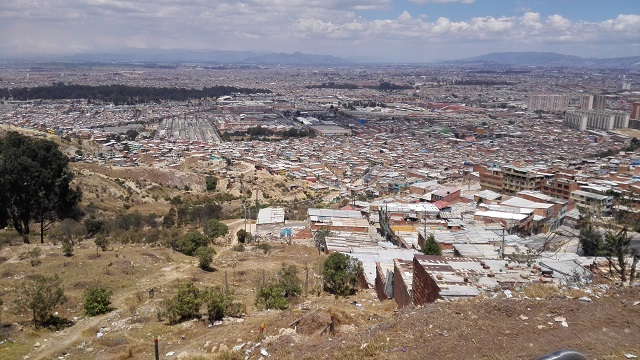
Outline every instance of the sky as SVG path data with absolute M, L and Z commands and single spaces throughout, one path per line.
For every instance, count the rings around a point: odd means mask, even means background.
M 640 0 L 283 0 L 0 0 L 0 58 L 121 52 L 136 49 L 245 50 L 260 52 L 299 52 L 394 62 L 427 62 L 465 58 L 494 52 L 517 51 L 548 51 L 587 57 L 619 57 L 640 55 Z

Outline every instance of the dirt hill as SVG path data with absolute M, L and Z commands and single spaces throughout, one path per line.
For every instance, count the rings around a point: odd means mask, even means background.
M 582 352 L 592 359 L 623 359 L 626 354 L 640 355 L 640 292 L 636 289 L 621 289 L 600 285 L 583 290 L 561 289 L 537 286 L 516 291 L 511 299 L 499 296 L 454 303 L 435 303 L 424 307 L 397 310 L 394 301 L 378 302 L 370 289 L 349 298 L 336 298 L 319 292 L 318 263 L 324 257 L 308 246 L 276 244 L 266 255 L 263 250 L 249 246 L 242 252 L 221 248 L 213 263 L 214 272 L 206 272 L 198 268 L 195 259 L 164 248 L 139 246 L 116 246 L 111 250 L 97 254 L 92 242 L 86 241 L 78 245 L 72 258 L 63 257 L 59 246 L 43 245 L 40 265 L 32 266 L 26 251 L 35 245 L 5 247 L 1 252 L 0 276 L 3 285 L 0 297 L 5 301 L 0 349 L 4 358 L 52 359 L 62 357 L 66 359 L 147 359 L 153 356 L 153 335 L 159 335 L 162 359 L 242 359 L 248 353 L 250 359 L 266 358 L 265 353 L 276 359 L 360 359 L 364 358 L 397 359 L 429 358 L 434 359 L 530 359 L 561 348 L 571 348 Z M 205 319 L 170 325 L 158 317 L 166 299 L 172 296 L 180 283 L 191 282 L 200 287 L 226 284 L 247 307 L 246 317 L 225 319 L 220 325 L 211 326 Z M 59 273 L 70 301 L 57 310 L 59 316 L 72 320 L 75 325 L 56 331 L 32 328 L 28 314 L 11 314 L 12 302 L 21 283 L 35 274 Z M 305 264 L 309 270 L 308 295 L 295 302 L 286 311 L 260 310 L 254 306 L 255 287 L 262 279 L 272 277 L 283 263 L 298 265 L 300 278 L 305 279 Z M 117 309 L 106 315 L 87 317 L 83 315 L 81 297 L 85 287 L 99 282 L 114 289 L 113 305 Z M 324 333 L 333 311 L 337 323 L 336 334 Z M 265 338 L 259 341 L 259 327 L 265 322 Z M 151 300 L 147 291 L 155 288 L 155 296 Z

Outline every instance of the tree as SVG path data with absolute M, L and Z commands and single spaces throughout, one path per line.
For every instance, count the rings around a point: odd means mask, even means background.
M 229 230 L 227 225 L 221 222 L 216 219 L 209 219 L 205 224 L 204 229 L 205 233 L 210 240 L 213 241 L 218 238 L 227 234 Z
M 357 290 L 358 282 L 358 276 L 363 273 L 363 268 L 360 261 L 342 253 L 334 252 L 328 256 L 324 263 L 323 268 L 324 290 L 331 293 L 342 296 L 346 296 L 354 294 Z
M 127 140 L 132 141 L 134 141 L 139 134 L 139 132 L 134 129 L 130 129 L 126 131 L 125 135 Z
M 11 130 L 0 141 L 0 226 L 11 224 L 14 228 L 23 238 L 25 243 L 29 243 L 30 222 L 34 220 L 40 222 L 41 232 L 41 242 L 44 242 L 44 232 L 53 222 L 69 217 L 79 217 L 77 207 L 82 195 L 79 188 L 71 189 L 71 182 L 74 176 L 68 169 L 69 159 L 58 148 L 57 144 L 52 141 L 43 139 L 35 139 Z
M 212 247 L 204 246 L 197 249 L 194 254 L 199 260 L 199 267 L 203 270 L 208 271 L 212 268 L 210 266 L 212 262 L 213 256 L 217 253 Z
M 188 256 L 194 256 L 197 249 L 208 245 L 209 241 L 204 235 L 196 231 L 191 231 L 181 236 L 177 239 L 175 251 L 176 250 Z
M 200 309 L 203 303 L 203 298 L 201 295 L 201 291 L 191 283 L 185 283 L 180 285 L 175 296 L 172 298 L 167 300 L 167 307 L 166 314 L 170 324 L 175 324 L 188 319 L 196 318 L 200 316 Z
M 16 302 L 18 309 L 25 310 L 29 310 L 33 316 L 33 322 L 36 327 L 47 324 L 53 309 L 57 306 L 65 303 L 67 299 L 65 296 L 61 278 L 57 275 L 52 276 L 36 275 L 32 280 L 24 282 L 18 290 L 18 298 Z
M 299 296 L 302 292 L 302 283 L 300 279 L 297 275 L 298 270 L 295 265 L 290 265 L 288 266 L 283 263 L 281 269 L 278 274 L 278 283 L 282 286 L 283 290 L 283 296 L 289 299 Z
M 249 238 L 250 240 L 251 235 L 250 233 L 243 229 L 241 229 L 237 231 L 236 235 L 238 242 L 242 244 L 246 242 Z
M 596 256 L 601 255 L 604 246 L 602 234 L 591 224 L 582 228 L 581 228 L 578 236 L 581 247 L 583 251 L 583 256 Z
M 603 237 L 600 231 L 596 227 L 593 222 L 593 216 L 588 213 L 581 214 L 576 227 L 580 229 L 578 237 L 584 256 L 597 256 L 602 255 L 602 251 L 604 246 Z
M 323 229 L 321 229 L 314 232 L 313 235 L 314 243 L 319 252 L 321 251 L 324 252 L 326 248 L 326 237 L 331 235 L 331 231 L 327 228 Z
M 175 225 L 176 221 L 176 210 L 172 207 L 167 214 L 163 217 L 163 226 L 166 228 L 170 228 Z
M 426 255 L 436 255 L 440 256 L 442 254 L 441 249 L 436 240 L 435 239 L 434 235 L 430 233 L 425 240 L 422 247 L 421 251 Z
M 83 297 L 83 301 L 85 312 L 88 316 L 94 316 L 106 313 L 112 311 L 111 302 L 112 290 L 106 288 L 101 286 L 93 286 L 86 289 Z
M 217 187 L 218 179 L 217 177 L 213 176 L 206 176 L 205 180 L 206 188 L 207 191 L 215 191 Z
M 609 263 L 609 266 L 616 270 L 620 276 L 622 284 L 627 281 L 627 271 L 626 256 L 629 252 L 629 248 L 631 239 L 627 232 L 627 228 L 623 227 L 619 232 L 614 234 L 613 232 L 609 231 L 605 234 L 604 253 Z M 614 257 L 618 261 L 616 262 L 612 261 Z

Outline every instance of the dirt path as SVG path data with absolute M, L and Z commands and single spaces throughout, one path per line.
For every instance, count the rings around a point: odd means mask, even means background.
M 138 289 L 133 288 L 119 293 L 111 299 L 113 307 L 117 309 L 110 313 L 93 317 L 86 317 L 81 319 L 74 325 L 56 333 L 49 338 L 47 342 L 41 342 L 42 346 L 34 349 L 29 355 L 29 359 L 56 359 L 74 346 L 78 346 L 83 338 L 87 337 L 86 333 L 90 331 L 94 333 L 108 318 L 119 319 L 126 308 L 125 300 L 130 297 L 135 295 Z M 150 274 L 142 278 L 137 282 L 140 284 L 152 282 L 158 287 L 180 278 L 186 270 L 192 267 L 190 264 L 173 264 L 174 268 L 169 270 Z

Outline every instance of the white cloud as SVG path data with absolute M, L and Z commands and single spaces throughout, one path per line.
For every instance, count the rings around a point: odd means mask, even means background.
M 410 0 L 411 2 L 418 3 L 430 3 L 428 2 L 434 3 L 445 4 L 450 3 L 454 3 L 471 4 L 475 2 L 475 0 Z
M 0 53 L 5 54 L 45 54 L 89 52 L 106 52 L 127 47 L 297 51 L 340 55 L 395 56 L 410 54 L 418 56 L 428 44 L 437 44 L 440 58 L 463 51 L 488 52 L 509 49 L 544 51 L 550 49 L 562 50 L 571 47 L 575 53 L 581 50 L 593 52 L 587 55 L 624 56 L 627 49 L 640 47 L 640 14 L 624 14 L 600 22 L 572 21 L 557 13 L 543 19 L 538 12 L 528 11 L 521 16 L 475 17 L 455 21 L 432 14 L 411 14 L 406 10 L 387 18 L 366 19 L 361 16 L 373 14 L 365 10 L 376 10 L 376 15 L 392 9 L 392 0 L 93 0 L 23 0 L 19 1 L 0 1 Z M 430 2 L 453 2 L 453 0 L 431 0 Z M 463 0 L 458 3 L 470 3 L 472 0 Z

